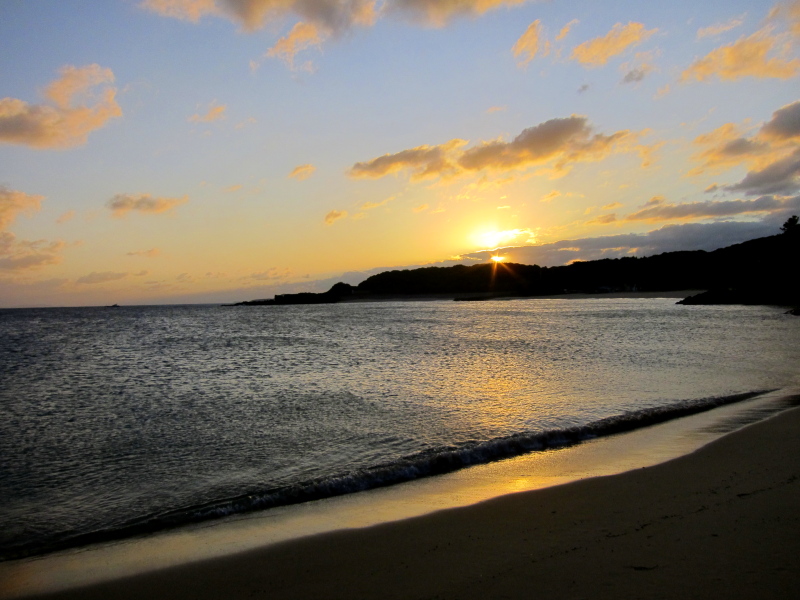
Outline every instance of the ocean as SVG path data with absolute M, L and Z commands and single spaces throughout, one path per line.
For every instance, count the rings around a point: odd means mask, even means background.
M 777 390 L 796 391 L 800 384 L 800 320 L 773 306 L 678 306 L 673 299 L 608 299 L 557 299 L 469 302 L 392 302 L 260 307 L 172 306 L 0 310 L 0 559 L 12 559 L 253 511 L 391 485 L 539 450 L 556 448 L 649 425 Z

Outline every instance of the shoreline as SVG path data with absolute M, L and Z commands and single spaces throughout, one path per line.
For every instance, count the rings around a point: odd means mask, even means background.
M 793 440 L 800 425 L 800 409 L 793 409 L 725 436 L 691 454 L 655 466 L 533 491 L 501 496 L 480 503 L 365 528 L 336 531 L 290 541 L 61 592 L 29 597 L 70 598 L 168 596 L 177 598 L 258 597 L 260 589 L 269 598 L 425 597 L 436 594 L 446 598 L 495 597 L 529 597 L 530 589 L 549 589 L 564 598 L 565 577 L 576 576 L 574 594 L 602 595 L 608 585 L 609 597 L 625 594 L 658 597 L 656 588 L 641 588 L 643 582 L 658 581 L 666 597 L 693 596 L 688 580 L 710 585 L 714 568 L 735 583 L 715 595 L 759 597 L 778 596 L 784 585 L 796 585 L 799 576 L 791 576 L 797 526 L 793 508 L 798 500 L 800 443 Z M 747 567 L 747 553 L 730 550 L 761 548 L 765 539 L 772 539 L 769 556 L 777 562 L 778 576 L 764 563 L 757 569 Z M 693 556 L 701 565 L 710 558 L 695 551 L 708 545 L 712 555 L 728 553 L 721 567 L 718 559 L 706 574 L 688 566 Z M 749 496 L 767 503 L 756 512 L 745 510 Z M 697 535 L 711 525 L 714 529 L 705 540 Z M 632 564 L 608 563 L 616 555 Z M 694 539 L 691 543 L 675 545 L 679 539 Z M 711 588 L 693 597 L 711 595 Z

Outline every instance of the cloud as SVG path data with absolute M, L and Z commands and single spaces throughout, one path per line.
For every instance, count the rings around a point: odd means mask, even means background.
M 719 23 L 697 30 L 697 39 L 701 39 L 707 37 L 714 37 L 738 27 L 744 23 L 745 14 L 735 17 L 724 23 Z
M 147 250 L 136 251 L 126 252 L 127 256 L 141 256 L 151 258 L 159 256 L 161 254 L 161 250 L 158 248 L 154 248 Z
M 579 23 L 579 19 L 573 19 L 564 26 L 556 37 L 556 41 L 560 41 L 564 39 L 568 34 L 573 26 Z
M 81 277 L 76 280 L 76 283 L 81 284 L 88 284 L 93 285 L 122 279 L 128 276 L 128 273 L 107 271 L 102 272 L 92 272 L 89 274 Z
M 555 190 L 553 190 L 547 194 L 540 199 L 540 202 L 548 203 L 552 201 L 554 199 L 559 197 L 563 195 L 561 191 Z
M 288 268 L 281 268 L 273 267 L 264 271 L 250 274 L 247 278 L 259 281 L 278 281 L 288 279 L 292 274 L 292 270 Z
M 288 177 L 300 181 L 310 178 L 316 170 L 315 166 L 311 164 L 304 164 L 296 167 L 289 173 Z
M 524 130 L 510 142 L 499 140 L 484 142 L 467 149 L 462 148 L 469 142 L 458 138 L 437 146 L 421 146 L 393 154 L 387 154 L 369 161 L 356 163 L 347 173 L 353 178 L 377 178 L 402 171 L 410 171 L 412 181 L 432 177 L 451 177 L 464 173 L 485 170 L 501 172 L 552 163 L 551 175 L 558 176 L 566 174 L 574 163 L 601 160 L 613 152 L 637 151 L 645 155 L 648 148 L 635 144 L 640 134 L 624 130 L 608 135 L 594 132 L 585 117 L 574 115 L 570 117 L 552 119 Z
M 800 190 L 800 148 L 791 155 L 775 162 L 759 170 L 750 171 L 738 184 L 723 186 L 727 192 L 743 192 L 747 195 L 770 194 L 791 194 Z
M 422 204 L 412 208 L 413 213 L 420 213 L 425 211 L 429 209 L 429 205 L 427 204 Z
M 743 37 L 733 43 L 716 49 L 693 63 L 681 74 L 681 81 L 706 81 L 717 77 L 724 81 L 733 81 L 746 77 L 788 79 L 797 75 L 800 70 L 800 60 L 794 59 L 788 60 L 785 56 L 787 49 L 782 43 L 776 53 L 776 48 L 781 40 L 778 36 L 772 35 L 770 28 L 764 28 L 747 37 Z
M 76 213 L 73 209 L 64 213 L 57 218 L 56 221 L 57 224 L 62 224 L 67 222 L 71 220 L 76 216 Z
M 331 225 L 338 220 L 346 217 L 348 213 L 346 211 L 332 210 L 325 216 L 324 221 L 326 225 Z
M 206 113 L 202 115 L 198 114 L 195 114 L 188 118 L 188 122 L 203 123 L 208 123 L 224 119 L 227 106 L 219 104 L 215 101 L 210 104 Z
M 31 241 L 18 240 L 14 234 L 10 232 L 0 231 L 0 271 L 21 271 L 39 268 L 61 262 L 62 258 L 60 254 L 66 245 L 60 241 L 51 242 L 44 240 Z
M 10 189 L 4 186 L 0 185 L 0 230 L 6 229 L 15 219 L 20 213 L 30 214 L 39 210 L 44 196 L 32 195 L 19 191 Z
M 599 160 L 612 151 L 616 145 L 632 135 L 627 131 L 620 131 L 610 135 L 594 134 L 585 117 L 573 115 L 572 117 L 552 119 L 530 128 L 526 129 L 510 142 L 498 141 L 485 142 L 464 151 L 458 161 L 459 167 L 471 171 L 486 169 L 503 170 L 522 168 L 555 160 L 556 171 L 565 171 L 570 163 L 584 161 Z
M 435 27 L 442 27 L 458 17 L 474 17 L 482 15 L 489 11 L 504 7 L 512 7 L 524 4 L 531 0 L 390 0 L 386 5 L 386 11 L 390 13 L 401 14 L 418 23 Z
M 369 210 L 385 205 L 390 202 L 396 199 L 396 196 L 390 196 L 378 202 L 367 202 L 363 204 L 360 208 L 360 210 Z
M 612 213 L 610 214 L 602 215 L 595 218 L 587 222 L 587 224 L 601 224 L 599 225 L 609 224 L 617 221 L 616 214 Z
M 492 113 L 499 112 L 507 110 L 507 106 L 493 106 L 486 110 L 486 112 L 490 114 Z
M 797 151 L 800 138 L 800 101 L 785 106 L 775 111 L 770 120 L 762 124 L 755 134 L 748 137 L 743 134 L 740 127 L 732 123 L 728 123 L 706 134 L 700 135 L 694 140 L 694 144 L 706 148 L 693 157 L 700 165 L 692 169 L 689 174 L 696 175 L 709 168 L 727 168 L 745 163 L 754 171 L 760 171 L 785 159 Z M 766 174 L 778 175 L 777 167 L 766 172 Z M 757 193 L 771 193 L 760 189 Z
M 637 83 L 642 81 L 645 77 L 653 68 L 648 65 L 643 65 L 640 67 L 629 70 L 620 82 L 624 84 L 627 83 Z
M 582 94 L 586 92 L 590 89 L 590 85 L 588 84 L 583 84 L 577 90 L 579 94 Z
M 800 138 L 800 100 L 791 104 L 785 106 L 774 112 L 771 120 L 766 123 L 761 127 L 760 132 L 763 136 L 769 139 L 782 140 L 787 140 L 795 138 Z
M 239 25 L 244 31 L 251 32 L 263 28 L 267 23 L 279 21 L 290 15 L 294 15 L 305 21 L 322 26 L 331 31 L 342 32 L 354 26 L 371 26 L 377 17 L 375 0 L 144 0 L 139 6 L 163 16 L 180 19 L 196 23 L 205 16 L 210 16 L 227 19 Z
M 642 209 L 625 217 L 624 221 L 641 221 L 656 222 L 672 220 L 682 220 L 726 217 L 747 214 L 781 212 L 800 208 L 800 196 L 792 198 L 782 198 L 770 195 L 766 195 L 753 200 L 714 201 L 673 204 L 662 201 L 653 204 L 649 203 Z
M 450 154 L 466 144 L 467 140 L 454 139 L 447 143 L 435 146 L 424 145 L 392 154 L 387 154 L 369 161 L 356 163 L 348 172 L 349 176 L 356 179 L 367 178 L 378 178 L 405 170 L 411 170 L 412 181 L 434 176 L 444 176 L 458 173 L 458 168 L 450 159 Z
M 629 22 L 626 26 L 618 22 L 607 35 L 582 43 L 573 50 L 571 58 L 588 67 L 595 67 L 604 65 L 611 58 L 622 53 L 628 48 L 644 41 L 659 30 L 655 29 L 647 30 L 642 23 Z
M 83 67 L 65 66 L 60 71 L 61 77 L 47 86 L 43 94 L 50 104 L 31 105 L 22 100 L 8 97 L 0 99 L 0 142 L 44 149 L 62 149 L 84 144 L 92 131 L 102 127 L 111 119 L 122 115 L 122 111 L 115 99 L 116 89 L 107 85 L 114 82 L 113 72 L 96 64 Z M 99 86 L 105 86 L 96 94 L 92 92 Z
M 790 0 L 787 2 L 782 2 L 775 5 L 770 11 L 767 18 L 768 20 L 785 21 L 791 33 L 795 36 L 800 36 L 800 0 Z
M 184 196 L 179 198 L 154 197 L 149 194 L 117 194 L 107 202 L 107 206 L 112 212 L 112 216 L 117 217 L 123 217 L 132 211 L 149 214 L 159 214 L 169 211 L 182 204 L 188 202 L 188 196 Z
M 522 67 L 527 65 L 541 51 L 543 56 L 549 52 L 549 42 L 543 39 L 543 34 L 541 25 L 539 19 L 530 24 L 521 37 L 517 40 L 512 49 L 513 56 L 518 58 L 518 66 Z
M 298 22 L 293 27 L 288 35 L 278 40 L 276 44 L 268 50 L 265 56 L 272 58 L 276 57 L 284 61 L 291 70 L 299 70 L 295 65 L 294 61 L 296 54 L 311 47 L 319 48 L 328 35 L 327 31 L 312 23 Z M 300 69 L 313 72 L 313 65 L 310 61 L 303 64 Z

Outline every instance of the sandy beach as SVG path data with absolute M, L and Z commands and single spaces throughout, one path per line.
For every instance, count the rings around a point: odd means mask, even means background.
M 292 541 L 244 553 L 43 596 L 51 599 L 182 598 L 455 598 L 791 598 L 800 582 L 796 561 L 800 545 L 800 408 L 792 410 L 728 435 L 691 454 L 666 463 L 613 476 L 600 477 L 536 491 L 504 496 L 475 505 L 363 529 L 347 530 Z

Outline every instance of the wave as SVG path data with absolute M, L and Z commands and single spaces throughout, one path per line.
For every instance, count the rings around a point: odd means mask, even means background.
M 579 426 L 524 433 L 482 441 L 473 441 L 454 446 L 433 448 L 404 457 L 396 461 L 369 467 L 342 474 L 300 482 L 292 485 L 262 490 L 206 504 L 187 507 L 131 521 L 117 527 L 89 532 L 64 532 L 55 537 L 29 544 L 0 549 L 0 560 L 11 560 L 69 548 L 131 537 L 231 515 L 317 500 L 396 484 L 430 476 L 445 474 L 470 466 L 508 458 L 532 452 L 575 445 L 590 439 L 626 432 L 750 399 L 775 390 L 760 390 L 732 395 L 683 401 L 664 406 L 623 413 Z

